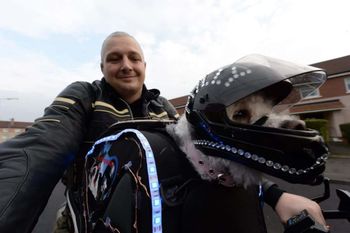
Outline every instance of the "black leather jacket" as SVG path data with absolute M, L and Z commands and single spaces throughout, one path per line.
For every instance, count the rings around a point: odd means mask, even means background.
M 4 233 L 11 232 L 18 232 L 22 233 L 29 232 L 33 229 L 50 196 L 52 191 L 64 172 L 74 159 L 93 143 L 99 135 L 111 125 L 119 121 L 134 119 L 129 105 L 117 95 L 109 85 L 103 79 L 92 83 L 82 82 L 75 82 L 62 91 L 50 106 L 45 109 L 44 116 L 35 120 L 34 124 L 23 133 L 10 140 L 0 144 L 0 232 Z M 165 98 L 159 96 L 159 90 L 147 90 L 144 86 L 142 109 L 144 118 L 160 119 L 177 118 L 176 110 L 172 106 Z

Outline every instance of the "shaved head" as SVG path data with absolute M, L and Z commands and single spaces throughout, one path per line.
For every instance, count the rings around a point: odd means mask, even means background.
M 122 31 L 117 31 L 112 33 L 106 37 L 102 44 L 101 51 L 101 62 L 102 64 L 105 54 L 106 50 L 106 46 L 111 38 L 118 37 L 128 37 L 133 39 L 139 47 L 141 52 L 141 54 L 144 60 L 144 57 L 142 49 L 140 45 L 136 39 L 134 37 L 127 33 Z

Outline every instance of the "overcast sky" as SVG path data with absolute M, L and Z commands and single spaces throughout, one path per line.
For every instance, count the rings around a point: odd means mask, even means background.
M 159 88 L 165 97 L 172 98 L 187 95 L 199 79 L 215 69 L 230 63 L 248 54 L 257 53 L 305 64 L 310 64 L 340 57 L 350 55 L 350 1 L 343 0 L 157 0 L 24 0 L 1 1 L 0 14 L 0 120 L 8 120 L 12 117 L 19 121 L 31 121 L 42 115 L 44 107 L 50 104 L 54 97 L 67 85 L 76 80 L 93 81 L 102 77 L 99 68 L 99 57 L 101 41 L 112 31 L 125 31 L 135 36 L 143 47 L 147 63 L 146 84 L 149 88 Z M 6 98 L 17 98 L 10 101 Z

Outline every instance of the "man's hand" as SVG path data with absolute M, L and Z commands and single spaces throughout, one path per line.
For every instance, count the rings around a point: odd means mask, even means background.
M 327 225 L 322 213 L 322 211 L 319 205 L 315 202 L 309 199 L 302 196 L 292 194 L 284 192 L 281 196 L 278 201 L 275 207 L 275 211 L 279 217 L 282 223 L 286 224 L 287 220 L 292 217 L 296 215 L 301 214 L 299 213 L 305 209 L 306 209 L 309 214 L 319 223 L 325 226 L 329 229 L 329 226 Z

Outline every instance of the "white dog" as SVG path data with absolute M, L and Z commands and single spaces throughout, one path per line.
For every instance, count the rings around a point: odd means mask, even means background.
M 195 169 L 200 175 L 203 180 L 216 181 L 226 186 L 242 185 L 245 187 L 252 184 L 257 184 L 261 178 L 261 173 L 248 167 L 229 160 L 213 156 L 209 156 L 196 149 L 193 143 L 192 136 L 193 130 L 191 126 L 184 115 L 183 115 L 176 125 L 169 125 L 167 128 L 168 132 L 174 137 L 181 149 L 186 155 Z M 263 125 L 269 127 L 295 129 L 305 129 L 305 122 L 302 121 L 293 116 L 287 115 L 280 115 L 273 113 L 273 101 L 265 98 L 263 92 L 258 92 L 240 100 L 226 108 L 226 113 L 229 119 L 234 122 L 248 124 L 252 124 L 259 120 L 262 117 L 267 116 L 267 119 Z

